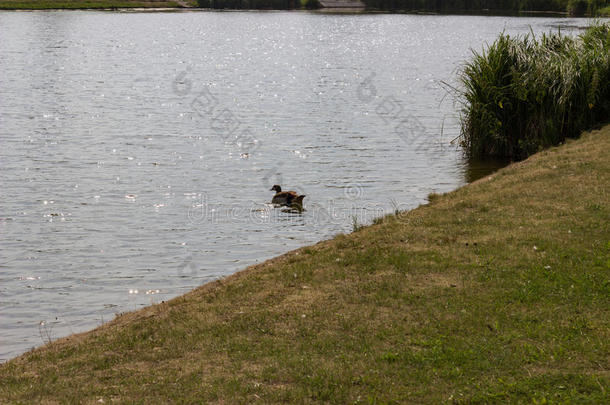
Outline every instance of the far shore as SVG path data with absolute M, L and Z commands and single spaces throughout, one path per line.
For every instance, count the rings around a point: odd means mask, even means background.
M 286 8 L 215 8 L 199 7 L 196 1 L 147 1 L 125 0 L 118 1 L 110 0 L 87 0 L 80 2 L 64 0 L 45 0 L 41 1 L 29 0 L 0 0 L 0 11 L 69 11 L 73 10 L 84 11 L 133 12 L 192 12 L 215 11 L 304 11 L 311 12 L 357 14 L 365 13 L 392 14 L 443 15 L 470 15 L 493 16 L 543 16 L 556 17 L 571 16 L 568 12 L 563 11 L 531 10 L 526 11 L 492 10 L 488 9 L 474 10 L 455 10 L 435 11 L 414 9 L 404 10 L 399 9 L 395 10 L 368 8 L 364 9 L 344 8 L 320 8 L 308 9 L 304 7 Z

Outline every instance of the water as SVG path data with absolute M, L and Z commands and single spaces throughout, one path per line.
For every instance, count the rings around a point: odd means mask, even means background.
M 361 224 L 397 207 L 408 210 L 422 203 L 430 192 L 446 192 L 464 184 L 471 175 L 458 147 L 449 143 L 458 135 L 457 107 L 447 95 L 447 85 L 455 85 L 457 67 L 470 56 L 469 48 L 479 49 L 500 32 L 518 33 L 547 31 L 558 24 L 566 31 L 587 22 L 572 19 L 393 15 L 327 15 L 299 12 L 254 12 L 121 13 L 85 12 L 0 12 L 0 221 L 1 243 L 0 292 L 0 362 L 48 340 L 94 327 L 119 313 L 166 300 L 202 284 L 287 251 L 352 230 L 354 218 Z M 306 194 L 304 213 L 285 212 L 268 205 L 273 193 L 268 190 L 274 183 Z

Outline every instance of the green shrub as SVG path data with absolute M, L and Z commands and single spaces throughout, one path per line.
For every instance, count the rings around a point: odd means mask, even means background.
M 317 9 L 321 8 L 321 5 L 319 1 L 317 0 L 301 0 L 301 4 L 303 8 L 310 9 Z
M 609 6 L 610 6 L 610 0 L 588 0 L 587 12 L 588 14 L 593 16 L 600 15 L 602 10 L 603 10 Z
M 494 157 L 522 159 L 542 148 L 558 144 L 568 137 L 575 137 L 585 130 L 607 121 L 610 116 L 610 24 L 596 24 L 587 29 L 585 33 L 576 38 L 555 34 L 543 35 L 539 40 L 532 36 L 513 37 L 503 34 L 482 53 L 474 53 L 473 60 L 466 64 L 460 75 L 462 85 L 461 96 L 464 103 L 462 122 L 462 142 L 469 156 L 479 158 Z

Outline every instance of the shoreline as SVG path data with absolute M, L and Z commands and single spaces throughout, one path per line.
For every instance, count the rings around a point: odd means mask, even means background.
M 85 7 L 81 8 L 3 8 L 0 4 L 0 12 L 51 12 L 92 11 L 126 13 L 171 13 L 194 12 L 305 12 L 315 14 L 397 14 L 427 16 L 476 16 L 499 17 L 535 17 L 558 18 L 593 18 L 595 17 L 584 15 L 573 16 L 566 12 L 544 11 L 508 12 L 463 11 L 445 12 L 433 12 L 413 10 L 383 10 L 367 9 L 333 8 L 307 9 L 303 8 L 287 9 L 258 9 L 254 8 L 248 9 L 224 9 L 189 7 L 145 7 L 89 8 Z M 596 18 L 610 18 L 602 15 Z
M 53 12 L 90 11 L 124 13 L 175 13 L 198 12 L 305 12 L 315 14 L 366 14 L 370 15 L 379 14 L 396 14 L 426 16 L 475 16 L 498 17 L 514 17 L 569 18 L 584 19 L 599 18 L 603 19 L 610 18 L 610 14 L 594 16 L 588 15 L 572 15 L 566 12 L 544 11 L 509 12 L 487 12 L 483 11 L 477 12 L 473 11 L 435 12 L 420 11 L 414 10 L 386 10 L 364 9 L 336 8 L 304 9 L 306 8 L 284 9 L 258 9 L 254 8 L 248 9 L 223 9 L 188 7 L 132 7 L 102 8 L 4 8 L 0 5 L 0 12 Z
M 357 14 L 364 13 L 435 15 L 530 16 L 573 17 L 602 18 L 610 16 L 610 7 L 589 10 L 575 9 L 565 0 L 557 0 L 553 5 L 543 2 L 530 4 L 533 10 L 523 10 L 518 7 L 501 9 L 485 8 L 471 8 L 470 3 L 455 4 L 447 8 L 432 2 L 422 2 L 374 0 L 335 0 L 328 2 L 319 2 L 315 0 L 288 0 L 279 3 L 274 0 L 180 0 L 69 0 L 0 0 L 0 10 L 9 11 L 30 11 L 45 10 L 49 11 L 70 10 L 81 10 L 152 12 L 202 11 L 211 10 L 231 11 L 235 10 L 242 11 L 285 11 L 294 10 L 327 13 Z M 488 5 L 484 1 L 481 5 Z
M 405 401 L 435 403 L 459 398 L 463 402 L 556 400 L 597 402 L 605 397 L 610 364 L 603 354 L 610 350 L 610 332 L 604 325 L 610 315 L 608 268 L 610 256 L 607 197 L 610 167 L 606 152 L 610 144 L 610 124 L 563 145 L 545 150 L 447 194 L 429 196 L 430 203 L 406 212 L 388 215 L 354 232 L 300 248 L 202 286 L 169 301 L 124 314 L 93 330 L 59 339 L 0 365 L 0 392 L 7 401 L 46 401 L 179 400 L 291 402 L 336 400 L 345 403 L 370 394 L 379 402 Z
M 392 10 L 369 8 L 371 9 L 347 8 L 326 8 L 308 9 L 303 7 L 283 9 L 277 8 L 245 8 L 241 9 L 225 8 L 208 8 L 192 6 L 191 7 L 183 6 L 159 7 L 154 6 L 148 7 L 143 7 L 140 5 L 133 6 L 107 7 L 103 6 L 97 7 L 69 7 L 47 8 L 43 6 L 39 7 L 10 7 L 0 0 L 0 11 L 21 11 L 25 12 L 44 11 L 95 11 L 118 12 L 205 12 L 214 11 L 218 12 L 253 11 L 300 11 L 313 13 L 362 14 L 398 14 L 421 15 L 453 15 L 476 16 L 484 16 L 553 17 L 589 18 L 592 16 L 582 15 L 575 16 L 563 11 L 538 11 L 534 10 L 530 11 L 514 11 L 492 10 L 487 9 L 483 10 L 455 10 L 438 12 L 414 9 L 410 10 Z

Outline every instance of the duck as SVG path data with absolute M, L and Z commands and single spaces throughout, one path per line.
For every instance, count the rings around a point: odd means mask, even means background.
M 294 191 L 282 191 L 281 186 L 279 185 L 275 185 L 269 190 L 277 192 L 273 197 L 271 202 L 274 204 L 298 208 L 302 206 L 305 195 L 299 195 Z

